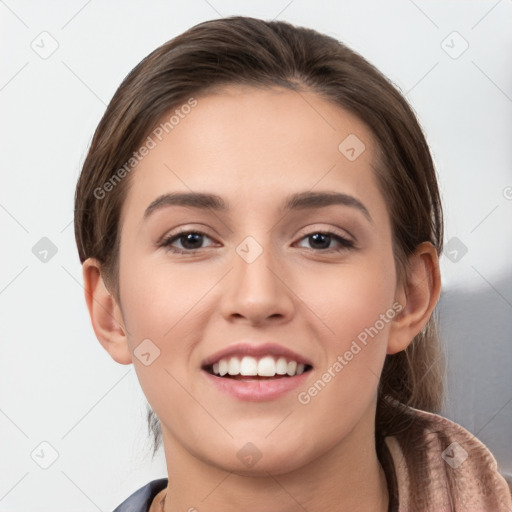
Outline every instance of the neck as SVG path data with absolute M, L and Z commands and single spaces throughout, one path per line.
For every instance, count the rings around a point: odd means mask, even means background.
M 302 509 L 312 512 L 325 512 L 335 510 L 339 512 L 355 512 L 364 511 L 387 512 L 389 501 L 386 477 L 376 454 L 373 421 L 358 425 L 334 447 L 302 467 L 285 473 L 261 471 L 257 476 L 243 476 L 211 465 L 193 456 L 171 437 L 168 432 L 162 431 L 169 478 L 164 508 L 165 512 L 194 511 L 206 509 L 210 512 L 237 512 L 242 508 L 248 512 L 267 510 L 283 512 L 295 512 Z

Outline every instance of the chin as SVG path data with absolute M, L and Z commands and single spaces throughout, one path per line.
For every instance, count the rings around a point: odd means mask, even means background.
M 304 443 L 284 443 L 278 438 L 272 440 L 263 438 L 250 442 L 246 436 L 243 440 L 230 441 L 230 446 L 225 446 L 222 451 L 211 455 L 208 459 L 209 463 L 227 472 L 231 472 L 243 476 L 258 476 L 265 477 L 288 473 L 299 469 L 315 458 L 314 454 L 308 454 L 305 450 Z M 226 453 L 232 454 L 227 458 Z

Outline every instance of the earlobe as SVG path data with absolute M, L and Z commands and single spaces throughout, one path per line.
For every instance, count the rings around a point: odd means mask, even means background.
M 438 301 L 441 289 L 441 281 L 438 256 L 436 249 L 430 242 L 422 242 L 409 259 L 409 267 L 407 272 L 408 282 L 401 285 L 397 292 L 397 300 L 403 307 L 400 313 L 393 321 L 389 334 L 387 354 L 393 354 L 405 350 L 417 334 L 421 332 L 427 323 Z
M 105 349 L 115 361 L 121 364 L 128 364 L 132 363 L 132 357 L 129 346 L 125 327 L 120 308 L 115 299 L 107 289 L 101 275 L 101 267 L 98 261 L 92 258 L 88 258 L 83 264 L 82 268 L 84 284 L 85 297 L 93 329 L 97 338 Z

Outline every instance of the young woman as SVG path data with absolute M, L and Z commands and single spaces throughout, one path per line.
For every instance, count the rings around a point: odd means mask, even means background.
M 394 86 L 370 63 L 335 39 L 306 28 L 244 17 L 202 22 L 154 51 L 133 69 L 116 92 L 96 131 L 76 188 L 75 229 L 91 320 L 97 338 L 116 362 L 133 365 L 151 408 L 149 422 L 165 451 L 168 477 L 152 481 L 129 497 L 116 511 L 246 511 L 511 511 L 510 491 L 489 450 L 466 429 L 440 416 L 443 367 L 434 314 L 441 287 L 438 259 L 443 244 L 443 216 L 434 166 L 424 135 L 410 107 Z

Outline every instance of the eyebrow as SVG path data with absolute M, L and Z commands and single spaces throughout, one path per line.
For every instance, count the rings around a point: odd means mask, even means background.
M 369 222 L 373 224 L 373 220 L 368 210 L 361 201 L 354 197 L 343 193 L 331 192 L 312 192 L 311 191 L 290 194 L 286 199 L 282 207 L 283 212 L 298 210 L 327 207 L 333 205 L 341 205 L 351 207 L 360 211 L 366 218 Z M 210 209 L 220 212 L 229 212 L 229 207 L 222 197 L 211 193 L 191 192 L 176 192 L 164 194 L 158 197 L 148 206 L 144 213 L 143 219 L 145 220 L 151 216 L 157 210 L 170 206 L 181 206 L 202 209 Z

